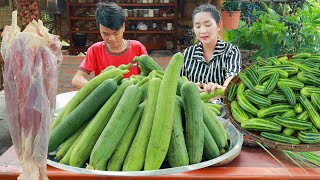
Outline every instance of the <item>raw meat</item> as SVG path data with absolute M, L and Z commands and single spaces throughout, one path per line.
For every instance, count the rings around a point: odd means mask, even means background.
M 22 167 L 22 172 L 17 179 L 26 180 L 48 179 L 46 173 L 47 148 L 50 125 L 55 105 L 55 99 L 57 91 L 58 79 L 58 67 L 62 61 L 61 44 L 58 36 L 50 34 L 43 24 L 41 20 L 35 21 L 35 20 L 28 24 L 24 31 L 20 32 L 20 28 L 17 25 L 17 11 L 12 12 L 12 26 L 5 26 L 2 36 L 1 53 L 5 62 L 4 67 L 4 85 L 7 115 L 8 124 L 14 147 Z

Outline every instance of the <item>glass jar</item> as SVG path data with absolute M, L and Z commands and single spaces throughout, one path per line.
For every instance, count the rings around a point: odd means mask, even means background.
M 133 16 L 134 17 L 138 17 L 138 10 L 137 9 L 133 9 L 132 17 Z
M 133 17 L 133 10 L 130 10 L 129 8 L 128 13 L 128 17 Z
M 154 9 L 154 17 L 159 17 L 160 14 L 159 9 Z

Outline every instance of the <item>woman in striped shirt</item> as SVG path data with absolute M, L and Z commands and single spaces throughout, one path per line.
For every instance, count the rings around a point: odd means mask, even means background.
M 193 12 L 192 19 L 194 32 L 197 38 L 200 42 L 199 43 L 187 48 L 184 52 L 184 64 L 180 75 L 186 76 L 191 81 L 197 83 L 200 91 L 214 92 L 216 88 L 225 88 L 234 76 L 241 71 L 241 56 L 239 48 L 218 38 L 218 33 L 222 24 L 220 14 L 216 7 L 210 4 L 205 4 L 197 7 Z

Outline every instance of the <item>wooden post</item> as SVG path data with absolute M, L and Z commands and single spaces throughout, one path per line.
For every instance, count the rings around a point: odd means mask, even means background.
M 54 21 L 56 33 L 60 38 L 61 39 L 62 38 L 61 25 L 61 14 L 60 13 L 58 14 L 54 14 Z

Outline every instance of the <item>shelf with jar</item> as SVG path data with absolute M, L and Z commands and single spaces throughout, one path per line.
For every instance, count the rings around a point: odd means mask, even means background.
M 174 1 L 173 3 L 167 3 L 161 2 L 163 3 L 117 3 L 119 6 L 124 7 L 130 7 L 128 6 L 132 7 L 141 6 L 148 7 L 165 6 L 175 6 L 175 5 Z M 73 2 L 69 3 L 70 5 L 71 6 L 94 6 L 95 8 L 96 4 L 97 3 L 80 3 Z
M 175 49 L 177 44 L 176 35 L 177 25 L 176 21 L 177 15 L 177 0 L 114 0 L 117 4 L 123 8 L 123 11 L 126 18 L 126 30 L 124 33 L 124 38 L 138 40 L 145 45 L 148 50 L 172 48 L 172 46 L 168 47 L 166 46 L 167 40 L 170 44 L 174 44 L 173 47 Z M 82 48 L 84 52 L 93 42 L 96 42 L 101 39 L 99 30 L 95 20 L 94 12 L 95 14 L 96 3 L 100 0 L 67 0 L 67 11 L 69 30 L 69 38 L 71 46 L 69 52 L 73 52 L 75 49 L 77 53 Z M 97 38 L 89 42 L 84 42 L 85 37 L 90 36 Z M 151 36 L 152 41 L 149 40 Z
M 168 31 L 164 31 L 150 30 L 135 30 L 133 31 L 125 31 L 124 34 L 147 34 L 145 33 L 150 34 L 174 34 L 177 32 L 173 30 Z M 101 33 L 99 31 L 95 31 L 81 30 L 73 30 L 72 33 L 86 33 L 97 34 Z

